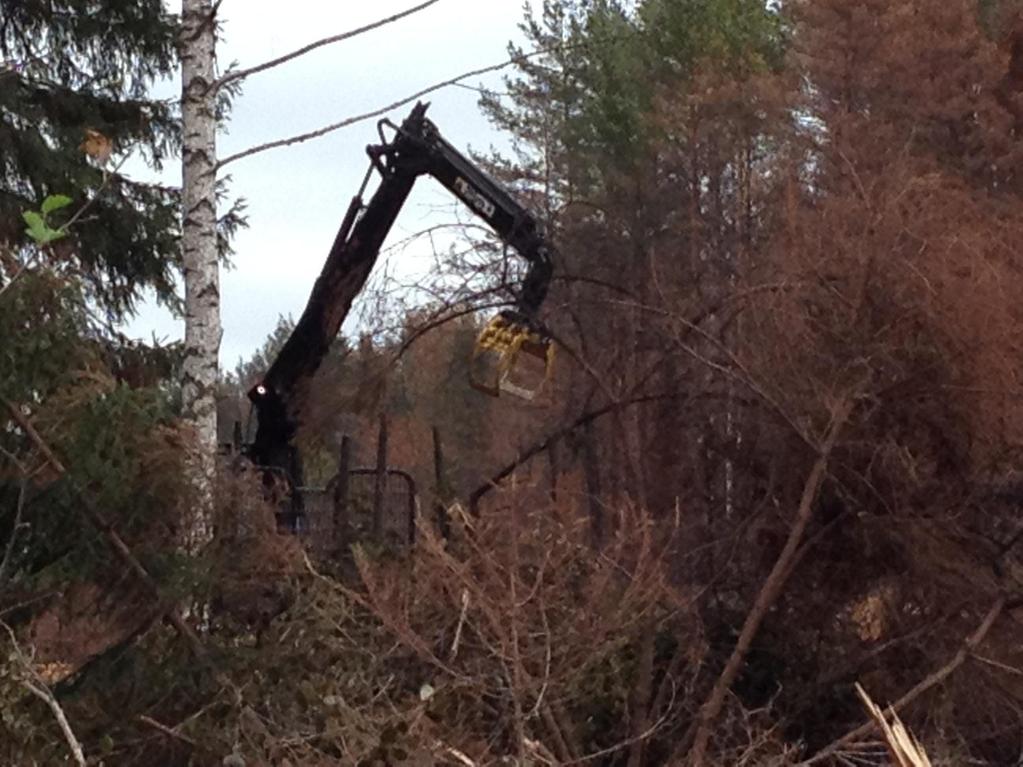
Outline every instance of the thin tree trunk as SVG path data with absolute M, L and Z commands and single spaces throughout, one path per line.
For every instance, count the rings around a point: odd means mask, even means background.
M 196 441 L 193 467 L 196 502 L 192 518 L 187 521 L 185 540 L 189 549 L 194 549 L 208 541 L 212 531 L 213 484 L 217 451 L 217 431 L 215 390 L 218 374 L 218 356 L 221 337 L 216 211 L 215 25 L 213 0 L 183 0 L 180 51 L 182 62 L 182 135 L 183 139 L 182 234 L 182 252 L 185 289 L 185 347 L 182 394 L 185 415 L 194 426 Z
M 723 670 L 701 708 L 697 718 L 688 760 L 689 767 L 702 767 L 710 744 L 713 726 L 723 707 L 728 693 L 744 663 L 748 652 L 765 617 L 780 595 L 792 570 L 792 566 L 811 516 L 818 493 L 827 473 L 827 465 L 839 435 L 847 420 L 851 409 L 850 401 L 845 401 L 837 407 L 827 435 L 804 485 L 802 496 L 786 544 L 762 586 L 747 616 L 736 644 Z

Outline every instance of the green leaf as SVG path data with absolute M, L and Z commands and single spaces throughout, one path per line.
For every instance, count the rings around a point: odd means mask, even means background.
M 46 227 L 43 217 L 38 213 L 34 211 L 27 211 L 22 214 L 24 219 L 29 226 L 29 230 L 44 230 Z
M 65 195 L 57 194 L 59 195 L 51 195 L 45 198 L 41 207 L 42 214 L 45 216 L 55 211 L 66 207 L 72 203 L 72 199 Z
M 66 236 L 66 232 L 61 229 L 54 229 L 47 225 L 44 218 L 40 213 L 33 211 L 27 211 L 23 213 L 23 217 L 28 225 L 26 232 L 38 245 L 45 245 Z
M 40 214 L 34 211 L 27 211 L 23 213 L 23 217 L 28 225 L 27 234 L 35 241 L 41 244 L 46 241 L 47 235 L 49 228 Z

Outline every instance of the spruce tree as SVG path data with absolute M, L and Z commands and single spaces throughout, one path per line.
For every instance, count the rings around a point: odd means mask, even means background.
M 89 208 L 58 247 L 61 257 L 75 264 L 96 304 L 116 320 L 131 311 L 144 288 L 152 288 L 164 301 L 173 301 L 174 267 L 178 260 L 179 209 L 176 189 L 136 182 L 89 157 L 81 146 L 91 130 L 111 141 L 114 158 L 135 150 L 156 169 L 179 143 L 175 106 L 150 96 L 151 85 L 175 71 L 177 21 L 160 0 L 56 0 L 47 3 L 1 0 L 0 5 L 0 241 L 16 249 L 25 245 L 23 211 L 37 208 L 47 195 L 67 194 L 74 202 L 56 216 L 56 224 L 88 203 Z
M 85 519 L 79 494 L 82 488 L 126 540 L 162 546 L 152 527 L 172 520 L 179 491 L 162 485 L 180 475 L 176 447 L 159 435 L 173 434 L 174 388 L 166 385 L 170 366 L 152 364 L 166 355 L 125 341 L 113 324 L 131 313 L 146 288 L 173 303 L 180 228 L 177 190 L 136 182 L 119 172 L 118 161 L 134 151 L 156 168 L 179 144 L 174 103 L 154 100 L 149 94 L 153 83 L 175 71 L 177 21 L 158 0 L 25 2 L 0 0 L 0 397 L 0 599 L 12 589 L 32 590 L 58 567 L 64 576 L 87 580 L 110 561 L 101 533 Z M 68 471 L 57 472 L 42 455 L 35 438 L 15 423 L 14 414 L 29 421 L 40 440 L 58 455 Z M 61 236 L 47 243 L 26 230 L 25 212 L 45 214 L 47 226 Z M 154 471 L 153 460 L 168 461 L 167 467 Z

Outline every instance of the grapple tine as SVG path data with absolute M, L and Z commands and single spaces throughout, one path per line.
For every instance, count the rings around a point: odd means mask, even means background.
M 470 365 L 470 382 L 473 387 L 491 396 L 499 397 L 502 392 L 530 401 L 534 399 L 549 379 L 553 362 L 553 345 L 547 333 L 535 323 L 510 312 L 505 312 L 493 318 L 482 330 L 477 340 Z M 531 359 L 542 365 L 542 370 L 533 376 L 535 383 L 523 382 L 522 376 Z

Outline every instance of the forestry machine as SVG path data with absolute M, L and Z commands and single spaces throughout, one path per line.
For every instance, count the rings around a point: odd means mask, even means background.
M 248 392 L 259 420 L 254 441 L 246 450 L 251 461 L 264 469 L 264 483 L 273 483 L 272 473 L 285 479 L 290 491 L 302 484 L 301 463 L 293 441 L 308 395 L 308 385 L 338 333 L 354 299 L 364 285 L 384 241 L 418 177 L 431 176 L 488 223 L 495 233 L 529 263 L 513 308 L 501 312 L 486 325 L 477 339 L 470 363 L 470 384 L 493 397 L 504 393 L 531 400 L 549 378 L 554 355 L 551 338 L 537 317 L 551 278 L 553 249 L 544 236 L 539 221 L 501 186 L 445 140 L 425 115 L 428 104 L 418 103 L 399 127 L 385 119 L 378 123 L 379 144 L 366 147 L 371 162 L 360 189 L 351 202 L 302 315 L 262 380 Z M 300 493 L 291 491 L 291 511 L 278 516 L 279 527 L 295 529 L 302 513 Z M 382 180 L 367 204 L 362 197 L 374 169 Z

